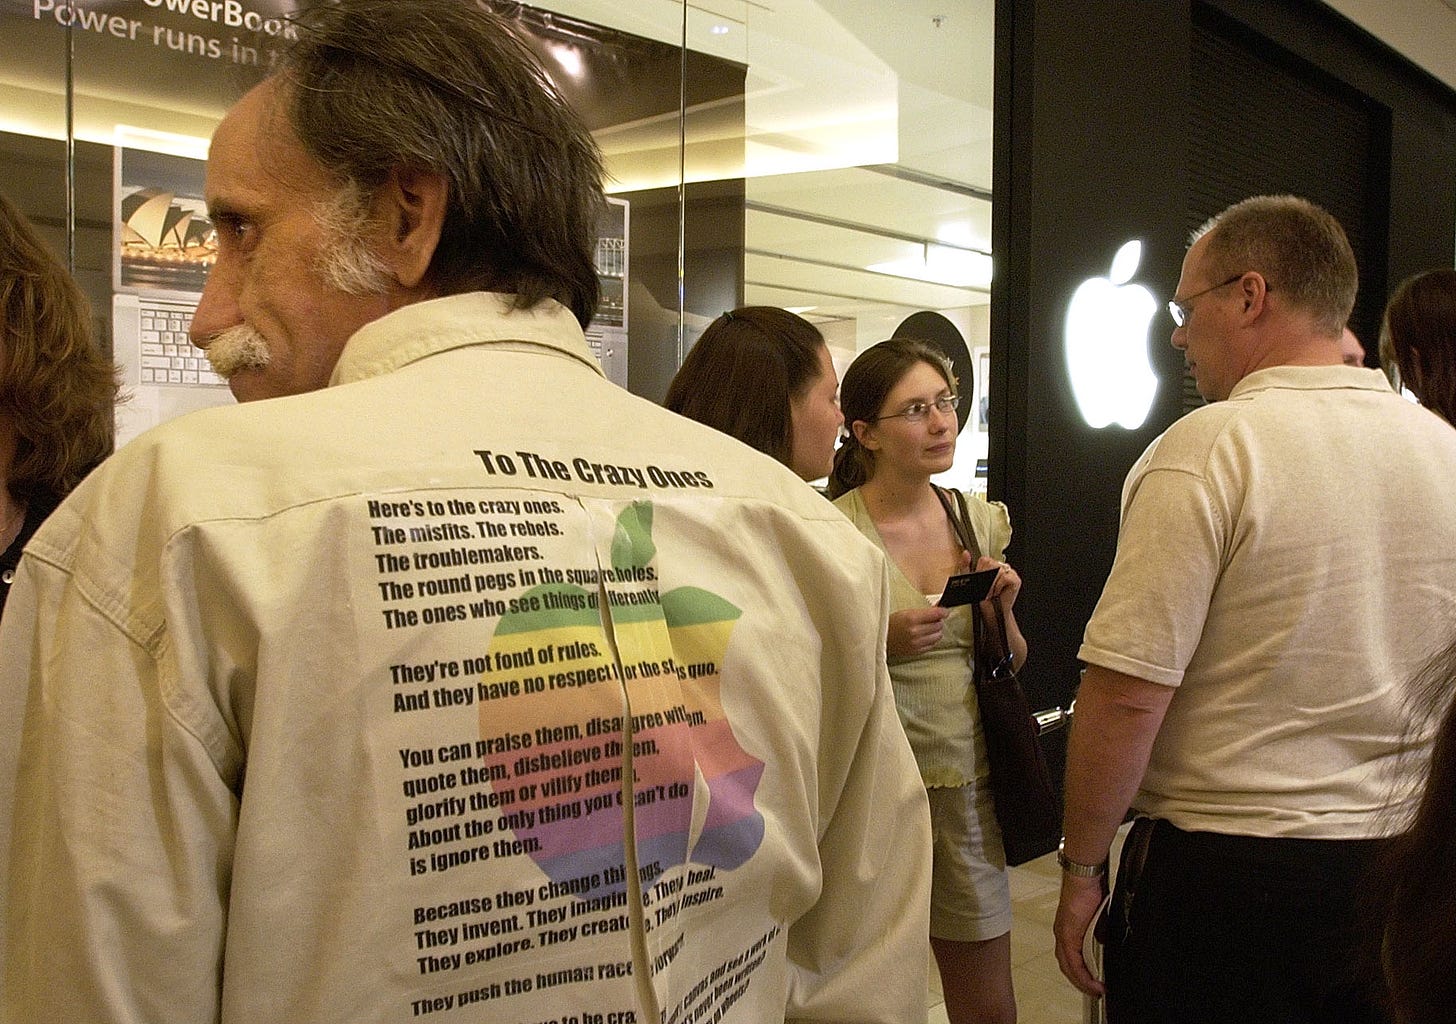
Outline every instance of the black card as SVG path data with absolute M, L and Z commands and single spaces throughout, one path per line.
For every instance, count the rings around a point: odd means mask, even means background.
M 951 576 L 937 604 L 942 607 L 951 607 L 983 601 L 989 596 L 991 588 L 999 572 L 998 567 L 981 571 Z

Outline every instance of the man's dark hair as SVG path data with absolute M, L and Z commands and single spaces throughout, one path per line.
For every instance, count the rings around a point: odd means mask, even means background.
M 297 40 L 281 57 L 280 78 L 290 123 L 305 149 L 366 199 L 398 168 L 438 173 L 448 181 L 449 195 L 442 235 L 428 272 L 428 284 L 441 295 L 477 290 L 514 293 L 523 309 L 549 296 L 569 307 L 584 327 L 594 314 L 600 293 L 593 257 L 603 199 L 601 155 L 591 135 L 508 24 L 474 0 L 329 0 L 303 8 L 296 17 Z

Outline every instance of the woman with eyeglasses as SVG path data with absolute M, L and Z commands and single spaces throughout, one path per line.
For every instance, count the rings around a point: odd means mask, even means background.
M 1006 506 L 964 494 L 964 501 L 932 485 L 931 476 L 950 469 L 956 449 L 958 396 L 949 363 L 937 349 L 918 341 L 894 338 L 867 349 L 849 367 L 841 385 L 841 406 L 849 435 L 837 453 L 828 494 L 857 527 L 888 555 L 892 606 L 886 648 L 898 709 L 930 798 L 934 847 L 931 899 L 931 939 L 951 1024 L 1006 1024 L 1016 1019 L 1010 952 L 1011 904 L 1000 833 L 995 820 L 972 674 L 975 613 L 995 621 L 993 601 L 1001 603 L 1014 662 L 1020 666 L 1027 648 L 1011 611 L 1022 581 L 1001 559 L 1012 530 Z M 999 567 L 990 597 L 979 606 L 939 607 L 938 601 L 950 575 Z M 973 566 L 951 518 L 963 509 L 980 553 Z

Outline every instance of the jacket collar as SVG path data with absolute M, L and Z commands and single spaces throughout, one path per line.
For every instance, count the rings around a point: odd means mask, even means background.
M 602 371 L 574 315 L 556 300 L 547 299 L 526 310 L 513 308 L 514 296 L 499 293 L 471 292 L 424 301 L 400 308 L 364 326 L 350 338 L 333 371 L 329 385 L 344 384 L 390 373 L 412 362 L 452 349 L 488 344 L 518 348 L 530 346 L 545 347 L 586 364 L 600 375 Z

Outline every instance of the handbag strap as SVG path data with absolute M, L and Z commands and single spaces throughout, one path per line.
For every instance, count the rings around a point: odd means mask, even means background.
M 986 640 L 994 661 L 993 667 L 998 667 L 1011 653 L 1004 611 L 999 600 L 992 601 L 998 628 L 992 632 L 984 622 L 989 635 Z
M 974 532 L 965 493 L 957 489 L 953 492 L 959 513 L 959 519 L 963 523 L 966 534 L 969 538 L 968 550 L 972 557 L 972 565 L 978 561 L 982 553 Z
M 959 516 L 953 511 L 944 489 L 932 484 L 932 488 L 940 502 L 963 548 L 971 554 L 973 566 L 980 557 L 980 550 L 970 525 L 969 512 L 963 493 L 958 490 L 954 491 L 957 506 L 960 512 Z
M 991 631 L 978 612 L 974 619 L 977 654 L 991 663 L 984 667 L 990 669 L 1000 664 L 1010 654 L 1010 649 L 1004 613 L 999 601 L 992 601 L 998 628 Z M 972 567 L 979 560 L 980 550 L 971 527 L 969 512 L 964 493 L 959 490 L 953 491 L 960 516 L 953 511 L 945 490 L 932 484 L 933 489 L 948 517 L 961 544 L 971 555 Z

